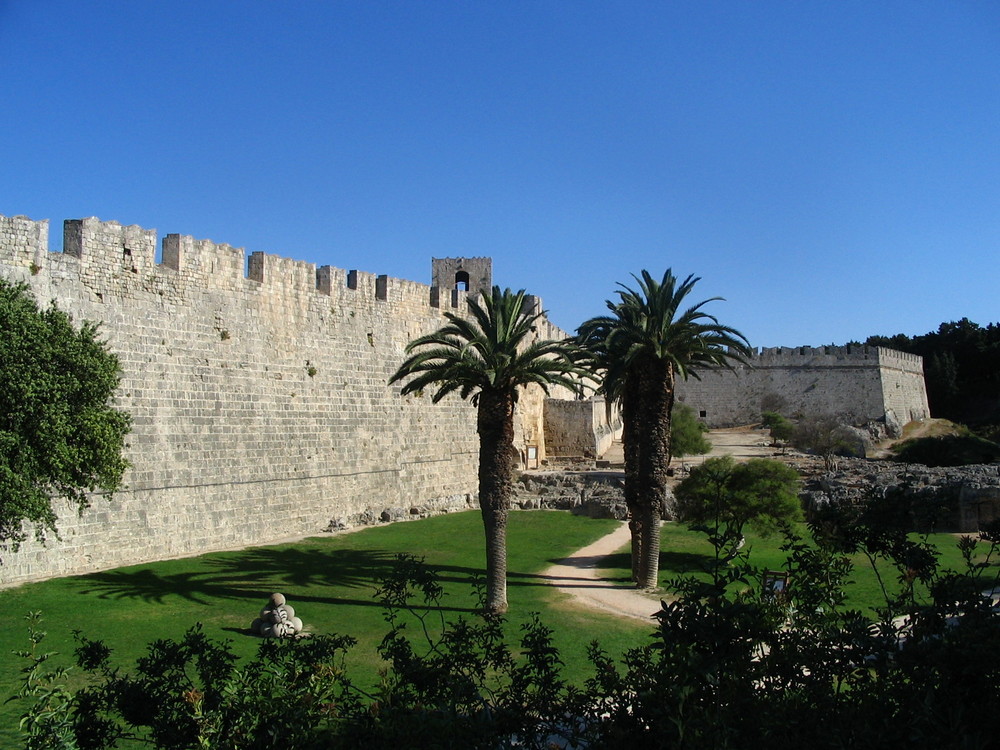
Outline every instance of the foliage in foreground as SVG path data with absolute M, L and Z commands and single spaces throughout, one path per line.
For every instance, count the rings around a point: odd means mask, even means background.
M 876 500 L 864 513 L 841 517 L 829 512 L 813 530 L 815 545 L 787 534 L 785 545 L 790 586 L 779 596 L 761 586 L 761 572 L 750 567 L 742 553 L 729 561 L 716 554 L 706 579 L 682 578 L 672 582 L 676 597 L 662 605 L 649 644 L 632 649 L 618 664 L 592 643 L 593 676 L 579 687 L 562 680 L 560 655 L 552 645 L 551 631 L 536 618 L 524 625 L 514 648 L 503 617 L 494 615 L 446 621 L 440 608 L 442 591 L 432 571 L 404 556 L 379 590 L 389 631 L 379 649 L 387 665 L 380 686 L 371 692 L 358 689 L 343 668 L 343 655 L 353 642 L 346 635 L 263 643 L 256 658 L 238 665 L 227 644 L 209 641 L 196 627 L 179 641 L 159 641 L 131 670 L 113 668 L 106 647 L 81 636 L 76 658 L 91 682 L 74 693 L 62 688 L 64 676 L 49 668 L 46 656 L 29 650 L 22 697 L 29 700 L 23 725 L 31 748 L 108 748 L 121 738 L 142 738 L 157 748 L 259 748 L 279 743 L 299 748 L 380 747 L 586 747 L 740 748 L 766 746 L 772 749 L 930 746 L 988 748 L 995 742 L 989 718 L 1000 697 L 1000 617 L 983 591 L 994 587 L 1000 527 L 960 540 L 965 570 L 941 570 L 932 549 L 893 526 L 876 522 L 887 515 Z M 873 619 L 844 607 L 844 588 L 852 572 L 847 555 L 858 552 L 894 571 L 902 585 Z

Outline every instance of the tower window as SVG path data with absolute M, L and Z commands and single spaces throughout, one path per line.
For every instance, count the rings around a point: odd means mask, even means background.
M 468 272 L 461 270 L 455 274 L 455 289 L 462 291 L 469 291 L 469 284 L 470 280 Z

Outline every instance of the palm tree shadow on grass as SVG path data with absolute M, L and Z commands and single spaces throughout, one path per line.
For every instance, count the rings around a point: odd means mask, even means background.
M 660 569 L 666 573 L 681 575 L 706 572 L 714 559 L 713 554 L 670 551 L 660 551 Z
M 369 606 L 383 606 L 374 597 L 380 581 L 390 574 L 397 563 L 393 554 L 380 550 L 333 550 L 274 548 L 255 548 L 239 553 L 201 559 L 200 570 L 161 574 L 150 568 L 131 567 L 81 576 L 76 579 L 81 595 L 94 596 L 100 599 L 139 599 L 148 603 L 165 604 L 175 597 L 205 606 L 214 600 L 245 600 L 256 605 L 275 591 L 294 592 L 295 602 Z M 472 568 L 428 565 L 441 579 L 467 583 L 471 586 L 475 575 L 482 572 Z M 357 597 L 332 596 L 345 588 L 359 591 Z M 444 611 L 471 612 L 473 607 L 432 607 Z
M 673 576 L 704 572 L 713 560 L 712 555 L 699 553 L 668 551 L 660 551 L 660 570 L 664 573 Z M 610 575 L 605 579 L 614 582 L 631 583 L 631 556 L 627 553 L 616 553 L 604 557 L 599 567 L 604 569 L 621 573 L 617 575 Z

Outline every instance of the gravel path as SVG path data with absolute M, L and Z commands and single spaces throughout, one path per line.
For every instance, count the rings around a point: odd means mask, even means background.
M 600 578 L 597 569 L 601 564 L 602 559 L 617 552 L 631 540 L 627 523 L 623 522 L 610 534 L 605 536 L 545 571 L 544 575 L 551 580 L 551 584 L 571 595 L 583 606 L 650 622 L 653 614 L 659 610 L 659 601 L 655 596 L 643 594 L 637 590 L 609 580 Z
M 660 598 L 656 593 L 648 594 L 626 586 L 622 582 L 602 578 L 598 575 L 602 559 L 617 552 L 629 543 L 630 535 L 627 523 L 623 523 L 614 531 L 545 571 L 544 575 L 551 579 L 551 584 L 573 597 L 580 605 L 652 623 L 652 615 L 660 609 Z M 708 435 L 714 447 L 708 456 L 731 455 L 738 460 L 759 457 L 771 457 L 774 450 L 766 445 L 766 433 L 748 429 L 712 430 Z M 704 457 L 695 457 L 683 460 L 687 467 L 701 463 Z

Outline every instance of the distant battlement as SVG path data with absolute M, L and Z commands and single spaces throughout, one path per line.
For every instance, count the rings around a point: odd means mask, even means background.
M 754 352 L 745 365 L 703 372 L 700 380 L 690 379 L 678 383 L 678 398 L 693 408 L 701 419 L 711 427 L 726 427 L 757 422 L 764 411 L 778 411 L 786 415 L 834 414 L 856 424 L 887 417 L 902 423 L 929 416 L 921 357 L 887 348 L 848 345 L 842 346 L 765 348 Z
M 351 290 L 367 298 L 382 301 L 405 299 L 412 304 L 419 300 L 429 308 L 464 308 L 467 297 L 488 289 L 492 278 L 489 258 L 434 259 L 436 277 L 441 263 L 447 264 L 456 282 L 432 286 L 382 275 L 313 264 L 262 252 L 245 253 L 244 249 L 173 233 L 163 237 L 161 259 L 157 262 L 157 230 L 91 218 L 64 221 L 63 253 L 49 253 L 49 220 L 34 221 L 24 216 L 0 217 L 0 264 L 28 269 L 35 275 L 45 268 L 62 277 L 76 273 L 82 278 L 97 278 L 126 287 L 139 283 L 151 289 L 166 284 L 245 292 L 247 285 L 259 285 L 274 293 L 290 295 L 317 294 L 331 296 L 339 289 Z M 540 311 L 541 300 L 531 296 L 529 304 Z M 463 262 L 477 273 L 473 280 L 463 268 Z
M 888 367 L 913 372 L 922 372 L 922 358 L 916 355 L 882 347 L 872 347 L 861 345 L 843 345 L 845 346 L 797 347 L 775 347 L 763 348 L 756 352 L 750 362 L 753 368 L 770 367 Z

